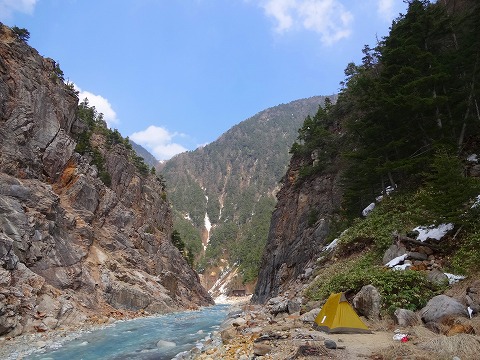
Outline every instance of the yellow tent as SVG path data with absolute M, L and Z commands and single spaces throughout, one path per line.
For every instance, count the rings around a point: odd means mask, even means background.
M 331 294 L 317 316 L 315 320 L 318 330 L 324 331 L 328 333 L 371 333 L 371 332 L 359 317 L 346 299 L 343 293 L 339 293 L 335 294 Z

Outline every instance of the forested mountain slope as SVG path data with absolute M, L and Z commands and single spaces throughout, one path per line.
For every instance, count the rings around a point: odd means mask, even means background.
M 261 252 L 265 243 L 272 209 L 275 203 L 275 195 L 278 188 L 278 182 L 285 172 L 290 157 L 289 149 L 296 136 L 298 129 L 307 115 L 314 114 L 325 100 L 324 96 L 316 96 L 267 109 L 233 127 L 214 142 L 194 151 L 180 154 L 167 162 L 162 170 L 177 217 L 175 224 L 190 250 L 199 255 L 202 251 L 199 232 L 202 232 L 203 243 L 206 247 L 205 256 L 199 258 L 201 271 L 210 266 L 225 266 L 221 259 L 228 259 L 231 265 L 236 261 L 241 267 L 244 280 L 249 281 L 255 279 Z
M 262 302 L 279 294 L 304 295 L 311 299 L 325 299 L 331 292 L 346 291 L 354 293 L 369 282 L 378 286 L 383 297 L 385 312 L 403 306 L 417 310 L 440 288 L 430 280 L 434 271 L 477 275 L 480 250 L 480 218 L 478 202 L 480 191 L 478 154 L 480 150 L 480 4 L 474 0 L 432 2 L 415 0 L 409 2 L 408 12 L 394 21 L 389 35 L 372 48 L 365 46 L 362 64 L 347 64 L 344 86 L 336 104 L 322 109 L 314 116 L 306 119 L 292 148 L 293 156 L 279 194 L 277 206 L 273 214 L 269 235 L 253 300 Z M 450 229 L 438 244 L 418 242 L 416 226 L 437 226 L 441 224 Z M 414 270 L 394 272 L 385 270 L 384 266 L 392 257 L 403 255 L 413 257 L 404 264 Z M 317 276 L 304 294 L 304 285 L 312 280 L 311 275 Z M 328 251 L 323 248 L 337 238 Z M 372 213 L 361 212 L 368 206 Z

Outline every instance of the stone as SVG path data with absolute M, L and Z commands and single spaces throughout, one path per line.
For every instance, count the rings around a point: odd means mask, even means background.
M 270 312 L 272 315 L 276 315 L 280 313 L 284 313 L 288 312 L 288 301 L 287 299 L 279 298 L 275 298 L 270 300 L 269 306 Z M 271 300 L 276 300 L 274 301 Z
M 414 252 L 408 251 L 406 252 L 409 259 L 418 260 L 422 261 L 428 259 L 428 255 L 424 253 L 420 252 Z
M 334 340 L 325 339 L 324 342 L 324 346 L 328 349 L 337 349 L 337 345 Z
M 303 275 L 304 278 L 307 279 L 313 274 L 313 269 L 309 267 L 310 268 L 305 269 L 305 271 Z
M 306 323 L 313 323 L 315 319 L 319 313 L 320 312 L 320 308 L 314 308 L 308 312 L 303 314 L 300 316 L 300 320 Z
M 228 328 L 221 331 L 220 334 L 223 344 L 228 344 L 231 340 L 236 338 L 237 336 L 237 331 L 233 328 Z
M 402 327 L 409 327 L 419 325 L 421 322 L 420 317 L 414 312 L 410 310 L 406 309 L 396 309 L 394 312 L 395 319 L 397 324 Z
M 253 350 L 254 355 L 259 356 L 264 356 L 268 354 L 271 350 L 271 346 L 263 343 L 254 343 Z
M 433 270 L 427 272 L 427 279 L 431 282 L 435 284 L 442 285 L 448 284 L 448 277 L 441 271 L 437 269 L 433 269 Z
M 381 298 L 380 294 L 376 288 L 372 285 L 366 285 L 354 296 L 353 303 L 354 307 L 360 315 L 363 315 L 369 319 L 373 320 L 377 320 L 380 316 Z
M 418 250 L 418 252 L 425 254 L 426 254 L 428 258 L 428 256 L 433 254 L 433 251 L 430 247 L 426 246 L 419 246 L 417 250 Z
M 397 257 L 405 254 L 406 252 L 406 248 L 402 245 L 393 244 L 388 248 L 384 254 L 382 261 L 383 261 L 383 264 L 386 264 L 392 260 Z
M 242 326 L 246 324 L 246 320 L 243 318 L 237 318 L 233 320 L 232 325 L 236 327 L 238 327 Z
M 468 315 L 467 310 L 465 306 L 456 300 L 448 296 L 444 295 L 439 295 L 429 300 L 425 307 L 420 310 L 419 314 L 423 322 L 427 323 L 430 322 L 438 322 L 442 320 L 442 318 L 449 317 L 458 317 L 456 316 L 467 317 Z
M 45 341 L 40 340 L 36 342 L 35 345 L 38 348 L 45 348 L 47 344 Z
M 476 314 L 480 312 L 480 281 L 475 281 L 472 285 L 466 289 L 466 293 L 465 298 L 467 306 L 468 306 L 472 309 L 473 313 L 471 314 Z
M 287 310 L 289 314 L 291 314 L 300 312 L 301 306 L 301 299 L 297 298 L 293 299 L 288 300 L 287 305 Z
M 175 347 L 177 343 L 165 340 L 159 340 L 156 345 L 158 349 L 159 348 L 166 348 Z

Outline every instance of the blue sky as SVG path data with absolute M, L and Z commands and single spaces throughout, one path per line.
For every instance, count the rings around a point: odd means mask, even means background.
M 86 97 L 105 117 L 109 125 L 148 149 L 160 160 L 167 159 L 180 152 L 193 149 L 213 141 L 234 125 L 269 107 L 307 97 L 337 93 L 347 63 L 361 61 L 361 50 L 365 44 L 374 45 L 377 39 L 387 35 L 391 22 L 407 6 L 399 0 L 118 0 L 0 0 L 0 21 L 7 25 L 27 28 L 30 32 L 29 44 L 38 50 L 41 55 L 52 58 L 58 62 L 67 79 L 79 88 L 81 100 Z

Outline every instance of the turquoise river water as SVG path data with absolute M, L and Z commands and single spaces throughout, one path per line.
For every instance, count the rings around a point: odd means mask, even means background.
M 56 349 L 47 349 L 42 353 L 35 353 L 25 358 L 29 360 L 122 360 L 130 359 L 153 360 L 173 359 L 179 353 L 190 350 L 208 338 L 213 331 L 217 330 L 229 311 L 229 305 L 216 305 L 200 310 L 174 313 L 160 316 L 117 322 L 105 328 L 79 334 L 75 339 L 62 344 Z

